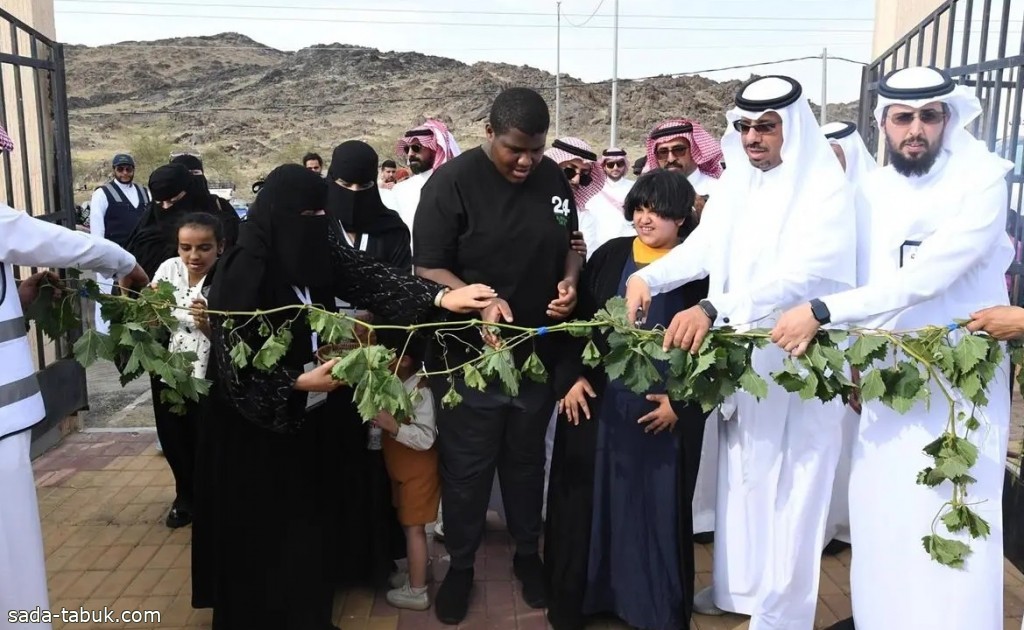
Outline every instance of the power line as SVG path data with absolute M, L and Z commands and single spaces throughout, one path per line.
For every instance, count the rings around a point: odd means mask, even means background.
M 69 112 L 73 116 L 159 115 L 212 113 L 249 111 L 258 112 L 273 112 L 300 109 L 317 109 L 334 107 L 375 106 L 406 102 L 417 102 L 485 96 L 490 97 L 496 96 L 493 91 L 477 91 L 438 95 L 381 99 L 349 100 L 332 102 L 326 101 L 315 103 L 299 103 L 279 105 L 212 107 L 188 109 L 128 110 L 101 112 Z M 809 60 L 821 61 L 821 55 L 815 55 L 698 70 L 681 73 L 656 75 L 620 80 L 634 82 L 663 78 L 677 78 L 715 72 L 758 67 Z M 610 84 L 611 80 L 589 83 L 562 85 L 561 89 L 578 89 L 595 87 Z M 837 60 L 862 65 L 866 63 L 842 57 L 829 56 L 828 60 Z M 529 86 L 538 91 L 554 91 L 555 85 Z
M 416 14 L 416 10 L 383 7 L 379 8 L 333 7 L 302 5 L 231 4 L 225 3 L 194 3 L 163 1 L 142 2 L 133 2 L 135 7 L 152 6 L 246 9 L 280 9 L 294 11 L 298 10 L 349 12 L 391 13 Z M 422 13 L 452 15 L 491 15 L 498 16 L 551 17 L 551 12 L 521 12 L 503 11 L 430 9 L 421 11 Z M 761 22 L 766 21 L 848 21 L 873 22 L 873 18 L 792 16 L 744 16 L 743 19 Z M 668 19 L 701 20 L 733 20 L 733 17 L 676 15 L 632 14 L 622 14 L 620 18 Z M 124 5 L 124 0 L 55 0 L 58 2 L 80 4 L 111 4 Z M 596 13 L 597 9 L 591 14 L 575 13 L 562 13 L 562 16 L 593 18 Z
M 159 18 L 178 18 L 212 20 L 238 20 L 284 22 L 402 25 L 476 27 L 554 29 L 558 25 L 548 24 L 482 23 L 448 22 L 439 22 L 416 20 L 407 21 L 387 20 L 310 18 L 237 15 L 153 14 L 116 11 L 61 11 L 59 15 L 78 15 Z M 796 32 L 810 32 L 830 34 L 861 33 L 874 33 L 873 29 L 859 29 L 775 28 L 768 30 L 763 28 L 711 27 L 634 26 L 619 26 L 619 30 L 653 31 L 734 32 L 757 32 L 761 33 Z M 611 25 L 596 25 L 583 27 L 589 29 L 613 29 Z
M 575 24 L 565 16 L 568 14 L 561 14 L 565 19 L 566 23 L 570 26 L 580 28 L 585 27 L 595 16 L 603 4 L 604 0 L 600 0 L 592 13 L 580 24 Z

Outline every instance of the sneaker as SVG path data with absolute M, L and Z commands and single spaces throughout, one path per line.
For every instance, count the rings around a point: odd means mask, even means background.
M 435 613 L 439 621 L 448 625 L 456 625 L 463 621 L 467 615 L 469 599 L 473 584 L 474 572 L 473 568 L 463 569 L 450 568 L 447 573 L 435 597 Z
M 719 608 L 715 605 L 713 595 L 713 585 L 701 590 L 694 596 L 693 609 L 698 614 L 710 616 L 718 616 L 725 615 L 727 612 Z
M 391 590 L 386 593 L 386 600 L 391 606 L 402 609 L 415 610 L 420 611 L 427 610 L 430 606 L 429 596 L 426 588 L 418 589 L 414 589 L 406 583 L 402 587 Z
M 546 591 L 544 577 L 544 566 L 538 554 L 522 555 L 517 553 L 514 557 L 513 562 L 514 574 L 521 583 L 523 600 L 531 608 L 538 609 L 546 607 Z
M 433 534 L 434 540 L 440 542 L 444 542 L 443 521 L 438 520 L 433 527 Z
M 403 586 L 409 583 L 409 575 L 407 570 L 403 569 L 398 569 L 389 576 L 388 583 L 392 589 L 399 589 Z M 428 560 L 426 574 L 426 580 L 429 584 L 433 579 L 433 571 L 432 560 Z

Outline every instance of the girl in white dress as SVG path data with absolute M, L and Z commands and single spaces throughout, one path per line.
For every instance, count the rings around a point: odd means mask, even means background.
M 177 236 L 178 257 L 169 259 L 161 264 L 153 278 L 154 287 L 161 282 L 168 282 L 174 286 L 174 295 L 178 308 L 173 311 L 178 322 L 169 339 L 169 351 L 174 352 L 193 352 L 198 356 L 193 365 L 193 376 L 205 378 L 210 348 L 209 325 L 205 309 L 206 302 L 203 291 L 206 276 L 223 251 L 225 243 L 222 226 L 217 218 L 210 214 L 201 212 L 186 215 L 178 229 Z M 168 527 L 175 528 L 190 524 L 192 513 L 197 424 L 200 414 L 200 405 L 191 401 L 184 400 L 185 415 L 170 411 L 174 401 L 167 398 L 176 394 L 159 378 L 154 376 L 152 380 L 153 401 L 157 432 L 165 456 L 175 478 L 176 496 L 165 522 Z

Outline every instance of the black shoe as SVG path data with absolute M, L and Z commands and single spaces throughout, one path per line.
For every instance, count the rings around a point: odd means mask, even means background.
M 828 627 L 826 630 L 855 630 L 854 619 L 851 617 L 840 621 Z
M 697 533 L 693 535 L 693 542 L 696 544 L 710 544 L 714 542 L 714 531 L 706 532 Z
M 850 544 L 837 539 L 832 539 L 825 547 L 823 551 L 824 555 L 834 556 L 839 554 L 846 550 L 851 548 Z
M 190 510 L 180 507 L 172 507 L 166 518 L 165 523 L 168 528 L 176 529 L 192 523 L 192 514 Z
M 472 589 L 474 574 L 473 568 L 463 569 L 449 568 L 447 573 L 435 597 L 434 606 L 437 618 L 441 623 L 449 625 L 457 625 L 465 619 L 468 609 L 469 597 Z
M 544 566 L 538 554 L 522 555 L 516 553 L 513 560 L 514 575 L 521 581 L 523 599 L 528 606 L 535 609 L 546 608 L 546 592 L 544 576 Z

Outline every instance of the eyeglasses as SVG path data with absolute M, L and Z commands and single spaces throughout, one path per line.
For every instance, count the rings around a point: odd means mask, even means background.
M 775 122 L 768 122 L 750 123 L 740 120 L 736 120 L 733 124 L 734 129 L 741 134 L 745 136 L 752 128 L 757 134 L 766 135 L 774 133 L 779 123 Z
M 623 159 L 618 161 L 606 161 L 603 165 L 607 168 L 625 168 L 626 163 Z
M 915 118 L 919 119 L 923 125 L 934 125 L 939 123 L 945 119 L 945 112 L 935 109 L 924 109 L 913 112 L 902 112 L 891 114 L 889 117 L 890 122 L 896 126 L 903 127 L 908 126 L 913 123 Z
M 571 181 L 579 175 L 579 184 L 582 186 L 587 186 L 593 181 L 590 170 L 583 170 L 572 166 L 562 168 L 567 179 Z
M 406 153 L 414 153 L 419 154 L 423 148 L 420 144 L 411 144 L 406 146 Z
M 671 147 L 664 147 L 658 148 L 655 152 L 656 157 L 663 160 L 668 158 L 670 152 L 673 157 L 679 158 L 684 156 L 689 152 L 689 147 L 684 144 L 678 144 Z
M 130 165 L 121 165 L 117 166 L 113 169 L 117 172 L 133 172 L 135 169 L 135 167 Z

